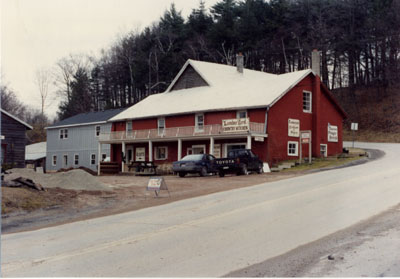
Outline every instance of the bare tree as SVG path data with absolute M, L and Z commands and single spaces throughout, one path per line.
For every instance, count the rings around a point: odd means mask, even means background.
M 35 80 L 35 82 L 38 87 L 38 89 L 40 97 L 41 107 L 41 112 L 42 116 L 44 115 L 45 107 L 50 104 L 48 104 L 49 98 L 49 85 L 50 87 L 52 81 L 50 71 L 47 69 L 42 68 L 36 71 Z

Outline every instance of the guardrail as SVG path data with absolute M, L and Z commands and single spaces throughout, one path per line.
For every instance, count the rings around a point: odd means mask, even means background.
M 249 131 L 229 132 L 224 132 L 222 129 L 222 125 L 217 124 L 211 125 L 205 125 L 201 130 L 196 128 L 195 126 L 178 127 L 159 129 L 136 130 L 127 132 L 125 131 L 121 131 L 106 133 L 101 133 L 99 139 L 101 141 L 113 141 L 128 140 L 161 139 L 188 137 L 205 136 L 212 136 L 225 134 L 228 135 L 234 134 L 235 135 L 245 135 L 249 132 L 251 133 L 264 134 L 264 123 L 260 123 L 250 122 L 250 127 Z

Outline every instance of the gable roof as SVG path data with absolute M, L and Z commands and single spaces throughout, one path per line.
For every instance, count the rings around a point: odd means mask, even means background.
M 41 142 L 37 143 L 28 145 L 25 146 L 25 159 L 26 161 L 31 160 L 36 160 L 47 157 L 46 156 L 46 152 L 47 144 L 46 142 Z
M 143 100 L 110 119 L 110 121 L 116 121 L 130 119 L 136 119 L 179 114 L 210 111 L 221 110 L 231 110 L 266 107 L 274 104 L 308 75 L 315 74 L 310 69 L 278 75 L 253 70 L 245 69 L 242 74 L 237 71 L 236 67 L 232 66 L 206 62 L 197 61 L 189 59 L 182 68 L 166 91 L 163 93 L 152 95 Z M 210 85 L 178 90 L 171 90 L 189 65 L 193 67 L 198 74 Z
M 111 118 L 125 110 L 127 108 L 121 108 L 119 109 L 113 109 L 101 111 L 91 112 L 78 114 L 74 116 L 65 119 L 59 122 L 54 124 L 47 127 L 47 129 L 59 128 L 64 127 L 69 127 L 87 125 L 104 123 Z
M 26 127 L 27 128 L 31 130 L 33 129 L 33 127 L 20 119 L 17 117 L 0 108 L 1 112 L 5 114 L 11 118 L 15 120 Z

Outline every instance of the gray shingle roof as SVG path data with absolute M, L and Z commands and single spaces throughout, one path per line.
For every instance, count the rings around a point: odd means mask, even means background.
M 71 126 L 87 124 L 102 122 L 104 122 L 108 120 L 114 116 L 125 110 L 127 108 L 122 108 L 118 109 L 113 109 L 102 111 L 83 113 L 67 118 L 59 122 L 54 124 L 47 127 L 49 129 L 62 126 Z

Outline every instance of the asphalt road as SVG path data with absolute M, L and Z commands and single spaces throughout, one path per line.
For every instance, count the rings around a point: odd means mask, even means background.
M 356 144 L 361 147 L 382 150 L 387 154 L 380 159 L 357 166 L 315 173 L 281 181 L 209 195 L 127 213 L 28 232 L 3 235 L 1 248 L 2 276 L 11 277 L 29 276 L 34 277 L 106 276 L 153 277 L 183 276 L 188 277 L 217 277 L 285 253 L 297 247 L 319 239 L 384 211 L 400 202 L 400 144 Z

